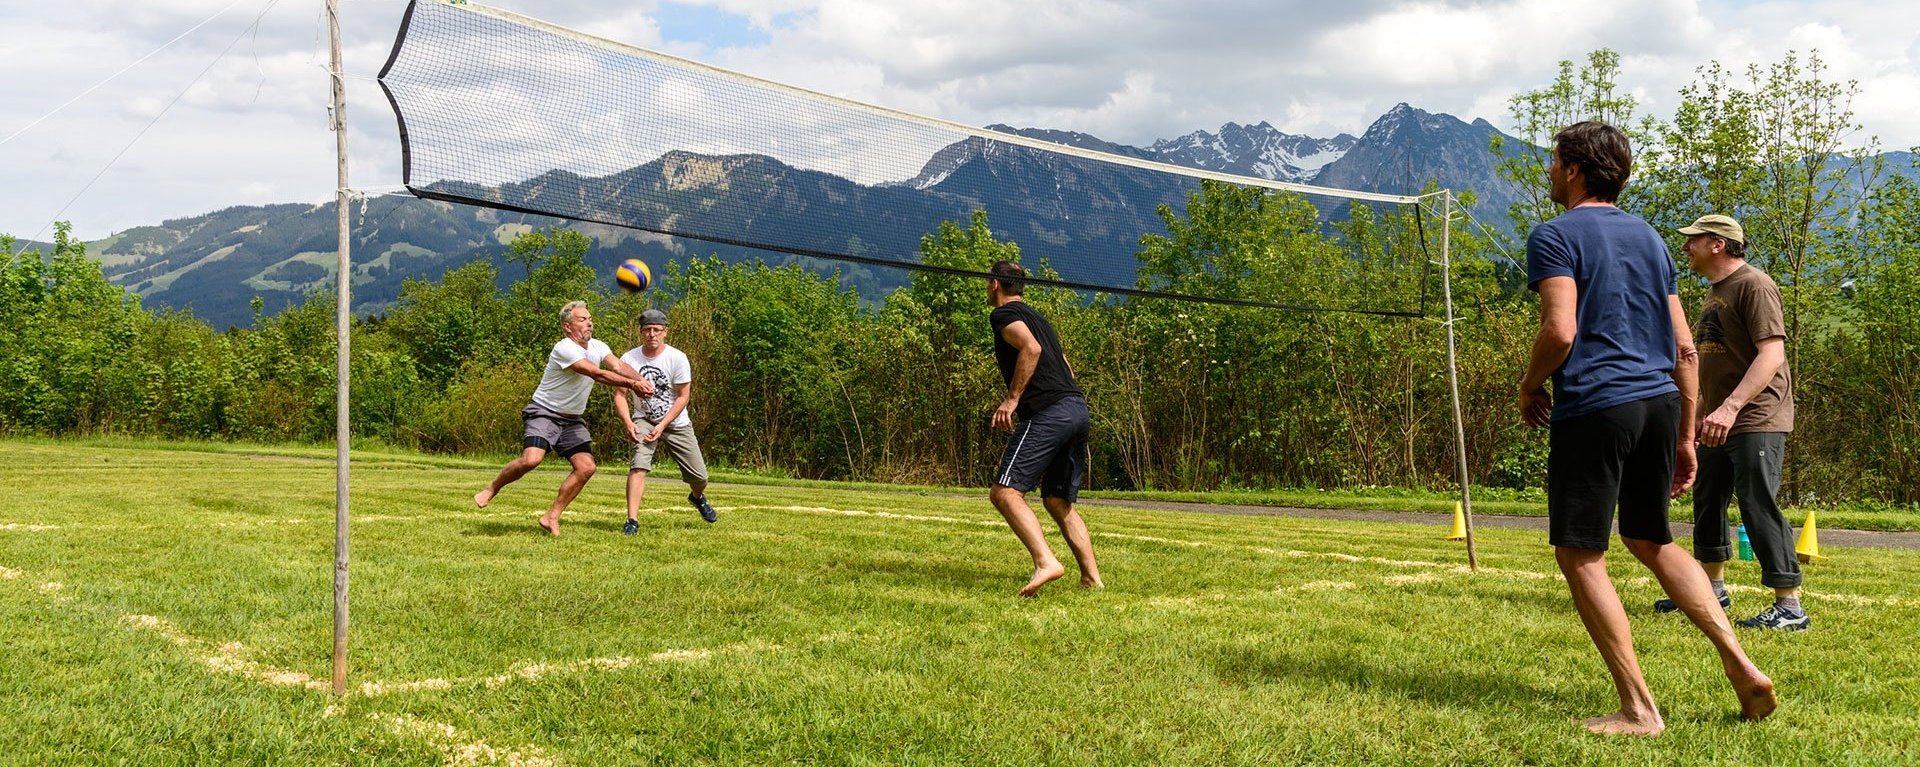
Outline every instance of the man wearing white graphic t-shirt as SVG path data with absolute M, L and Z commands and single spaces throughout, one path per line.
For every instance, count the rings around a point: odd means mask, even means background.
M 627 486 L 627 521 L 622 532 L 631 536 L 638 531 L 637 513 L 656 451 L 663 445 L 679 466 L 683 479 L 690 487 L 689 501 L 707 523 L 717 522 L 717 514 L 705 497 L 708 475 L 687 409 L 690 400 L 691 382 L 690 363 L 683 352 L 665 343 L 668 316 L 658 309 L 647 309 L 639 320 L 642 345 L 629 351 L 619 359 L 653 386 L 652 394 L 636 394 L 630 408 L 626 397 L 615 396 L 614 406 L 635 446 Z
M 521 413 L 525 426 L 522 455 L 507 464 L 486 488 L 473 496 L 477 506 L 484 509 L 501 490 L 538 466 L 548 452 L 556 452 L 569 461 L 573 469 L 563 481 L 556 498 L 538 524 L 551 535 L 559 536 L 559 517 L 596 471 L 591 438 L 583 416 L 594 381 L 650 397 L 656 389 L 613 355 L 607 344 L 592 338 L 592 317 L 583 300 L 568 303 L 559 314 L 566 337 L 555 344 L 531 403 Z M 602 368 L 603 362 L 613 368 L 612 372 Z

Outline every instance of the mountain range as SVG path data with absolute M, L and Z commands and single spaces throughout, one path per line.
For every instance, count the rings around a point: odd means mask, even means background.
M 586 199 L 622 199 L 621 189 L 673 187 L 683 204 L 651 211 L 623 210 L 602 220 L 671 220 L 675 232 L 743 232 L 741 240 L 786 243 L 804 252 L 911 254 L 932 221 L 963 220 L 976 206 L 990 209 L 996 236 L 1020 242 L 1023 253 L 1058 260 L 1101 250 L 1130 254 L 1141 232 L 1163 231 L 1155 210 L 1163 202 L 1179 207 L 1192 187 L 1190 180 L 970 138 L 938 151 L 912 180 L 870 187 L 759 155 L 704 156 L 680 151 L 609 177 L 587 179 L 557 171 L 518 184 L 457 190 L 464 196 L 511 200 L 557 189 L 577 190 Z M 993 130 L 1137 158 L 1248 176 L 1365 191 L 1415 194 L 1429 183 L 1478 193 L 1480 218 L 1497 222 L 1517 192 L 1493 173 L 1498 158 L 1486 148 L 1497 129 L 1483 120 L 1470 122 L 1400 104 L 1376 120 L 1359 136 L 1312 137 L 1287 134 L 1265 122 L 1201 131 L 1135 148 L 1072 132 L 991 126 Z M 188 309 L 220 328 L 251 322 L 254 296 L 272 313 L 331 283 L 335 260 L 336 216 L 333 203 L 242 206 L 127 230 L 88 245 L 110 279 L 156 306 Z M 692 254 L 784 260 L 776 254 L 607 226 L 389 194 L 362 200 L 353 211 L 355 311 L 374 314 L 395 301 L 405 278 L 435 279 L 447 269 L 478 259 L 495 260 L 507 280 L 517 276 L 500 264 L 502 245 L 518 233 L 546 226 L 570 226 L 595 238 L 589 264 L 605 273 L 621 259 L 639 257 L 658 268 Z M 885 290 L 905 281 L 900 270 L 840 265 L 845 281 L 864 292 Z M 1094 279 L 1131 284 L 1132 260 L 1122 257 L 1088 265 Z M 728 220 L 704 222 L 701 211 L 726 211 Z M 822 216 L 833 216 L 838 228 L 818 226 Z

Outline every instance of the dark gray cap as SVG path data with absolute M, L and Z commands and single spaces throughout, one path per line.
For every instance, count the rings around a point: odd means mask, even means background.
M 666 313 L 658 309 L 651 308 L 644 311 L 640 317 L 640 325 L 657 325 L 664 326 L 668 324 L 668 318 Z

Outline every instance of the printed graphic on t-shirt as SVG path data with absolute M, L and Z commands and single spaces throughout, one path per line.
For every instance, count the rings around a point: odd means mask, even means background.
M 1726 336 L 1721 316 L 1723 311 L 1728 308 L 1728 304 L 1718 296 L 1710 296 L 1705 303 L 1702 313 L 1696 340 L 1697 351 L 1702 354 L 1728 354 L 1728 349 L 1725 344 Z
M 654 385 L 654 393 L 640 402 L 639 406 L 643 417 L 648 421 L 656 424 L 662 421 L 671 407 L 675 397 L 669 374 L 661 368 L 652 364 L 638 366 L 637 372 L 641 377 Z

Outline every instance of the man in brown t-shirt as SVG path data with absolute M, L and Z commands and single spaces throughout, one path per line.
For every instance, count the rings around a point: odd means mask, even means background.
M 1694 331 L 1700 362 L 1699 469 L 1694 495 L 1694 555 L 1703 565 L 1723 606 L 1731 605 L 1723 579 L 1725 564 L 1733 554 L 1726 517 L 1730 498 L 1737 495 L 1742 519 L 1762 571 L 1762 583 L 1776 591 L 1776 602 L 1756 616 L 1736 622 L 1742 627 L 1802 630 L 1810 624 L 1798 598 L 1802 577 L 1793 547 L 1793 530 L 1776 503 L 1786 438 L 1793 426 L 1794 408 L 1791 377 L 1784 349 L 1785 329 L 1780 292 L 1770 276 L 1745 262 L 1744 232 L 1736 219 L 1710 214 L 1677 231 L 1689 237 L 1684 248 L 1693 270 L 1713 283 Z M 1658 600 L 1655 611 L 1674 611 L 1671 600 Z

